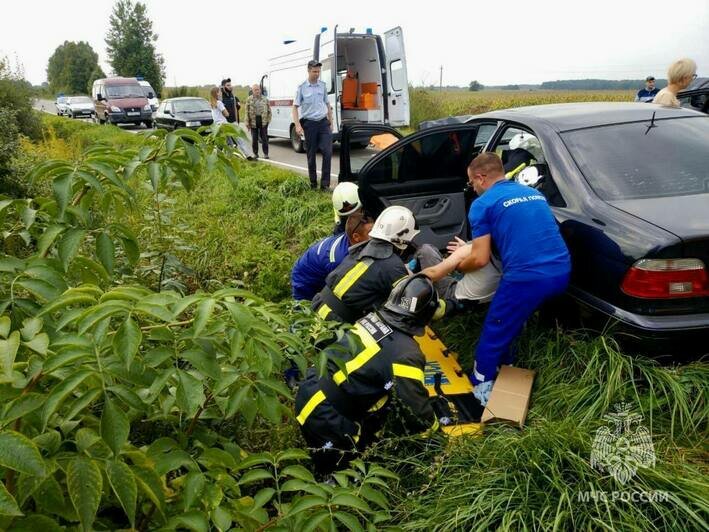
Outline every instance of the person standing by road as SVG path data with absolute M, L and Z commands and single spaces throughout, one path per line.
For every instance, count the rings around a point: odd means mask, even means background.
M 308 79 L 298 87 L 292 109 L 292 116 L 297 135 L 304 135 L 305 139 L 310 184 L 312 189 L 317 189 L 316 153 L 319 149 L 322 154 L 322 163 L 320 188 L 324 191 L 329 191 L 332 150 L 332 109 L 328 101 L 326 84 L 319 80 L 321 69 L 321 63 L 315 60 L 310 60 L 307 65 Z
M 655 85 L 655 78 L 652 76 L 648 76 L 645 81 L 645 88 L 638 91 L 635 98 L 635 102 L 647 103 L 651 103 L 659 91 L 659 90 Z
M 685 58 L 674 62 L 668 69 L 668 86 L 658 92 L 653 101 L 653 103 L 671 107 L 680 108 L 681 104 L 677 97 L 678 92 L 688 87 L 697 76 L 696 73 L 697 68 L 696 63 L 691 59 Z
M 228 112 L 222 100 L 222 95 L 219 87 L 213 87 L 210 92 L 210 105 L 212 113 L 212 117 L 214 125 L 219 125 L 227 122 Z
M 267 98 L 262 96 L 260 85 L 256 84 L 252 86 L 252 94 L 248 97 L 246 105 L 246 121 L 252 137 L 252 147 L 255 157 L 258 158 L 258 142 L 260 137 L 265 159 L 269 159 L 269 150 L 267 129 L 271 119 L 271 110 Z
M 222 80 L 221 87 L 221 91 L 222 101 L 229 114 L 226 118 L 229 123 L 235 123 L 239 124 L 240 118 L 239 120 L 240 100 L 233 94 L 231 81 L 230 77 Z

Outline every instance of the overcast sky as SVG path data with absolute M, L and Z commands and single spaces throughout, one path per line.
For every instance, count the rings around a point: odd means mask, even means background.
M 308 45 L 321 26 L 363 30 L 371 26 L 376 34 L 396 26 L 403 27 L 410 80 L 414 85 L 438 83 L 439 67 L 443 66 L 443 84 L 466 85 L 474 78 L 487 85 L 514 83 L 535 83 L 547 80 L 583 78 L 643 78 L 649 74 L 664 78 L 668 64 L 684 55 L 697 61 L 699 75 L 709 75 L 709 0 L 685 0 L 675 3 L 660 0 L 632 1 L 624 0 L 581 2 L 543 0 L 479 2 L 470 1 L 420 2 L 386 0 L 337 2 L 329 1 L 228 1 L 145 0 L 154 30 L 159 36 L 157 47 L 166 60 L 166 86 L 216 83 L 229 75 L 236 84 L 257 83 L 274 48 L 284 39 L 309 36 Z M 103 69 L 110 74 L 104 40 L 113 0 L 64 0 L 48 3 L 21 1 L 3 2 L 0 30 L 0 53 L 20 62 L 27 78 L 36 85 L 46 80 L 46 63 L 56 47 L 66 40 L 85 40 L 98 52 Z

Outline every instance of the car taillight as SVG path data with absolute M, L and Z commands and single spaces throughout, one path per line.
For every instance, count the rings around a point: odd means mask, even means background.
M 686 258 L 682 259 L 643 259 L 638 261 L 629 269 L 624 278 L 621 287 L 623 292 L 633 297 L 659 299 L 705 296 L 709 296 L 709 278 L 703 262 L 699 259 Z

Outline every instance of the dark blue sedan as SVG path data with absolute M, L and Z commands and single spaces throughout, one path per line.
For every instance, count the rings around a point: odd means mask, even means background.
M 581 103 L 524 107 L 438 121 L 405 138 L 392 128 L 353 125 L 343 131 L 340 180 L 357 180 L 366 206 L 375 214 L 392 203 L 411 208 L 421 228 L 419 242 L 429 242 L 442 249 L 452 237 L 469 235 L 466 215 L 475 195 L 466 189 L 466 166 L 482 150 L 500 154 L 509 178 L 535 187 L 546 197 L 558 221 L 572 256 L 572 280 L 567 294 L 587 313 L 599 315 L 640 337 L 694 339 L 709 345 L 709 116 L 688 109 L 670 109 L 651 104 L 617 103 Z M 350 150 L 349 138 L 366 134 L 381 140 L 389 134 L 400 138 L 380 151 L 381 142 L 373 142 L 366 150 Z

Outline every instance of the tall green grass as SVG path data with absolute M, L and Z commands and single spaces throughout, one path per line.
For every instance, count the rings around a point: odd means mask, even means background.
M 707 427 L 709 416 L 709 364 L 699 361 L 679 367 L 664 366 L 641 356 L 627 356 L 611 338 L 542 329 L 532 324 L 520 341 L 518 365 L 537 370 L 527 424 L 522 430 L 504 425 L 488 425 L 484 437 L 438 442 L 426 448 L 412 447 L 409 456 L 388 441 L 371 454 L 397 470 L 402 479 L 397 495 L 398 522 L 408 530 L 706 530 L 709 513 L 709 493 Z M 605 423 L 603 417 L 618 402 L 626 402 L 643 417 L 642 423 L 651 432 L 657 460 L 655 468 L 642 468 L 625 486 L 589 465 L 595 431 Z M 465 316 L 438 329 L 448 346 L 462 351 L 462 362 L 469 361 L 478 335 L 481 315 Z M 619 493 L 666 492 L 668 500 L 629 502 L 621 500 L 584 500 L 585 492 Z

